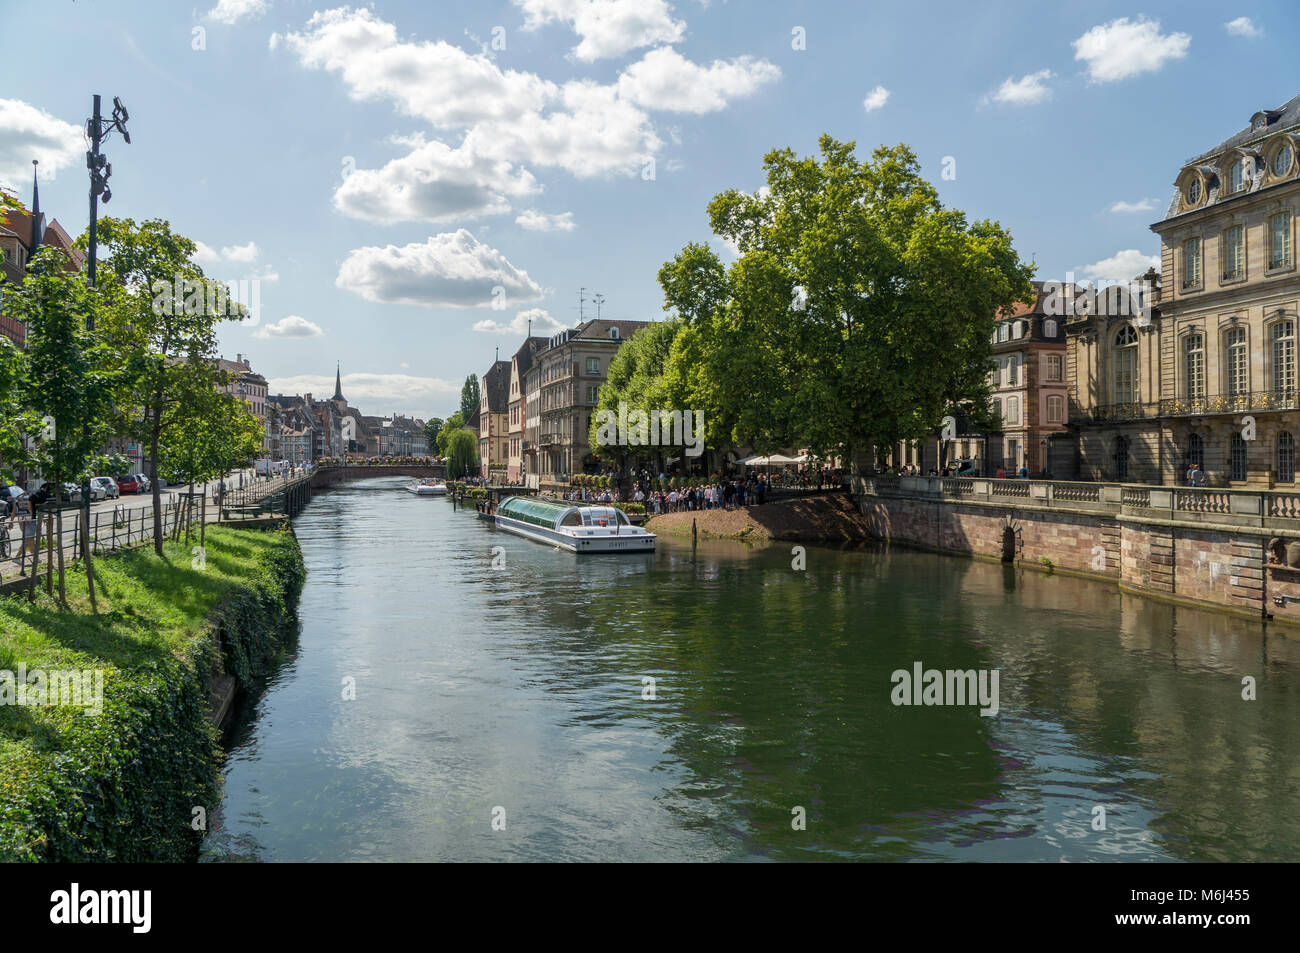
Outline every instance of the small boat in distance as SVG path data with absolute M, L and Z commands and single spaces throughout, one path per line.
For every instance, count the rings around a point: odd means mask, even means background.
M 498 528 L 536 541 L 552 544 L 576 553 L 654 552 L 656 535 L 631 524 L 622 510 L 612 506 L 577 504 L 566 501 L 514 496 L 502 500 L 495 510 L 494 522 Z
M 407 491 L 420 496 L 445 496 L 448 491 L 445 483 L 429 478 L 425 478 L 416 483 L 412 483 L 406 487 Z

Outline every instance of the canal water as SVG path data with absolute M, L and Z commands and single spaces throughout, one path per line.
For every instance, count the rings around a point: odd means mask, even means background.
M 228 751 L 223 804 L 203 852 L 208 861 L 693 860 L 1233 861 L 1298 859 L 1300 847 L 1300 642 L 1287 629 L 1119 594 L 1100 583 L 896 549 L 806 547 L 806 569 L 795 569 L 791 546 L 662 539 L 654 555 L 581 557 L 498 532 L 444 499 L 414 497 L 389 478 L 348 484 L 317 497 L 294 522 L 310 572 L 302 598 L 300 643 L 259 697 L 248 702 Z M 987 718 L 973 705 L 896 705 L 893 673 L 918 664 L 924 669 L 998 671 L 999 711 Z M 1256 701 L 1242 700 L 1245 676 L 1255 679 Z

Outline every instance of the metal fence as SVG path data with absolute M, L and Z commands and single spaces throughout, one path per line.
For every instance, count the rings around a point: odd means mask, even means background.
M 81 557 L 83 550 L 82 510 L 79 506 L 63 504 L 61 527 L 56 507 L 41 508 L 36 517 L 16 516 L 0 520 L 0 583 L 34 571 L 55 568 L 61 551 L 65 566 Z M 89 541 L 94 556 L 153 543 L 155 524 L 153 506 L 129 507 L 119 503 L 112 507 L 91 510 Z M 173 538 L 188 531 L 196 531 L 201 512 L 197 499 L 190 504 L 172 495 L 171 501 L 162 503 L 158 518 L 165 538 Z

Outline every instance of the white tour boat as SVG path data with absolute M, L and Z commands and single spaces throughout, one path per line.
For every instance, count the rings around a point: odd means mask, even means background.
M 499 528 L 530 539 L 559 546 L 576 553 L 653 552 L 656 535 L 632 525 L 623 511 L 613 506 L 579 504 L 563 501 L 516 496 L 503 499 L 495 510 L 495 525 Z
M 422 496 L 442 496 L 446 495 L 448 491 L 445 483 L 426 478 L 416 483 L 410 484 L 405 488 L 411 493 Z

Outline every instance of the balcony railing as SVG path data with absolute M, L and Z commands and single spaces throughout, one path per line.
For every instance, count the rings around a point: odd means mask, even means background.
M 1112 403 L 1090 407 L 1072 407 L 1072 412 L 1077 420 L 1093 422 L 1124 421 L 1177 417 L 1187 417 L 1236 414 L 1260 411 L 1283 411 L 1300 409 L 1300 392 L 1295 387 L 1275 390 L 1246 392 L 1241 394 L 1170 398 L 1147 402 Z
M 1027 509 L 1058 510 L 1065 506 L 1093 512 L 1117 515 L 1125 512 L 1149 517 L 1254 526 L 1275 527 L 1293 532 L 1300 527 L 1300 490 L 1267 490 L 1054 481 L 880 475 L 857 478 L 853 483 L 855 492 L 869 496 L 917 498 L 933 500 L 976 501 Z

